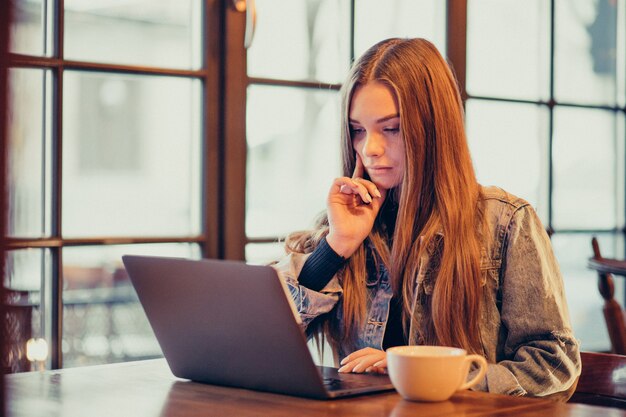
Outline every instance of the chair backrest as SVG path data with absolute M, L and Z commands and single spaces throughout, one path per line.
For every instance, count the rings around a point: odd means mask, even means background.
M 605 320 L 611 343 L 612 352 L 617 354 L 626 355 L 626 322 L 624 318 L 624 312 L 621 305 L 614 299 L 614 282 L 611 274 L 596 269 L 598 276 L 598 288 L 602 296 L 605 301 L 603 309 Z M 594 255 L 592 259 L 599 261 L 603 259 L 599 247 L 597 239 L 593 236 L 592 245 Z M 594 269 L 594 265 L 590 263 L 590 268 Z
M 585 352 L 581 352 L 582 370 L 575 392 L 569 401 L 571 402 L 592 404 L 624 408 L 626 407 L 626 356 L 622 355 L 599 353 Z

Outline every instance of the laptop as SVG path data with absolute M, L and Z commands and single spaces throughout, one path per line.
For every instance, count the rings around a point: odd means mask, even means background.
M 389 390 L 394 389 L 387 375 L 374 374 L 339 374 L 335 368 L 316 366 L 299 323 L 299 316 L 286 285 L 271 266 L 249 265 L 242 262 L 215 260 L 196 260 L 162 257 L 124 255 L 123 261 L 144 310 L 172 373 L 177 377 L 204 383 L 244 388 L 318 399 L 328 399 Z

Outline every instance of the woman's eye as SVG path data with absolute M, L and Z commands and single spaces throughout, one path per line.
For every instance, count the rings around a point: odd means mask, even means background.
M 391 127 L 389 128 L 385 128 L 383 129 L 384 131 L 385 132 L 393 134 L 399 133 L 400 130 L 399 127 Z
M 354 127 L 350 129 L 351 136 L 352 135 L 358 135 L 364 132 L 364 129 L 360 128 L 356 128 Z

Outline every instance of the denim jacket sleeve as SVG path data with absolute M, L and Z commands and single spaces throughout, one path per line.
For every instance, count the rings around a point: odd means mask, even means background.
M 514 395 L 544 396 L 566 391 L 575 383 L 581 369 L 578 343 L 572 333 L 562 278 L 548 237 L 532 206 L 526 204 L 518 208 L 511 218 L 504 240 L 502 269 L 500 273 L 501 287 L 501 316 L 502 324 L 506 330 L 504 344 L 499 355 L 503 359 L 494 364 L 490 364 L 482 387 L 475 388 L 491 392 Z
M 280 278 L 285 282 L 294 301 L 301 318 L 304 330 L 315 318 L 332 310 L 337 303 L 342 293 L 342 289 L 336 274 L 319 292 L 305 287 L 298 283 L 298 277 L 306 260 L 311 254 L 291 253 L 272 266 L 276 269 Z

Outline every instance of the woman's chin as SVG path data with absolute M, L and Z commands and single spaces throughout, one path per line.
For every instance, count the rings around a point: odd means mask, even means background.
M 396 181 L 386 178 L 380 178 L 378 179 L 372 179 L 372 181 L 379 189 L 388 190 L 389 190 L 396 187 L 400 184 L 400 181 Z

